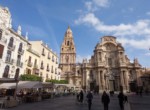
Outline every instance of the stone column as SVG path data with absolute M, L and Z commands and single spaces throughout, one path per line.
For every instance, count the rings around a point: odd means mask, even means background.
M 128 77 L 128 73 L 129 72 L 125 71 L 125 82 L 126 86 L 125 84 L 126 90 L 127 91 L 129 91 L 129 86 Z
M 89 78 L 89 71 L 86 70 L 86 90 L 89 90 L 89 86 L 88 82 Z
M 105 80 L 104 75 L 104 71 L 102 71 L 102 90 L 106 89 L 105 88 Z
M 85 71 L 83 69 L 82 81 L 82 85 L 84 88 L 85 84 Z
M 124 82 L 123 71 L 121 71 L 120 76 L 120 86 L 122 87 L 122 91 L 124 87 Z M 120 89 L 121 89 L 121 88 L 120 87 Z
M 101 79 L 101 76 L 100 78 L 101 71 L 98 71 L 98 80 L 99 90 L 100 93 L 101 89 L 101 81 L 100 83 Z

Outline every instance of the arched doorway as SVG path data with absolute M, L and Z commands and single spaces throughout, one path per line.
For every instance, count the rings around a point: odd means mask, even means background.
M 9 72 L 9 68 L 10 68 L 7 64 L 4 70 L 3 77 L 4 78 L 8 78 Z

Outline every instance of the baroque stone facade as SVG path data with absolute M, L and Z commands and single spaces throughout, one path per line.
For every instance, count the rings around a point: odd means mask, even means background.
M 75 64 L 75 60 L 71 60 L 74 59 L 76 54 L 73 39 L 71 36 L 71 40 L 67 40 L 67 37 L 65 36 L 63 43 L 61 47 L 60 60 L 60 65 L 64 73 L 63 78 L 66 78 L 69 82 L 70 83 L 78 87 L 80 87 L 87 90 L 94 90 L 98 92 L 105 90 L 116 91 L 122 90 L 127 91 L 135 91 L 137 86 L 142 86 L 142 83 L 140 78 L 141 72 L 142 71 L 141 66 L 138 62 L 138 59 L 133 59 L 135 60 L 132 64 L 129 59 L 126 54 L 125 56 L 125 51 L 121 43 L 117 43 L 116 38 L 117 37 L 111 36 L 105 36 L 101 38 L 101 42 L 98 43 L 95 47 L 94 51 L 94 55 L 91 56 L 90 60 L 84 59 L 82 63 L 78 64 Z M 67 43 L 71 41 L 73 43 L 72 47 L 69 48 L 69 43 Z M 68 29 L 72 35 L 72 32 L 70 28 L 67 29 L 66 36 L 68 31 Z M 68 52 L 68 48 L 70 49 L 74 49 L 73 51 L 69 50 Z M 69 75 L 66 73 L 70 73 Z

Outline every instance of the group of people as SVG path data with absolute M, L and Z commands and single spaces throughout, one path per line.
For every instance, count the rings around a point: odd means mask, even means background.
M 106 91 L 104 91 L 101 97 L 101 101 L 104 107 L 104 110 L 108 110 L 109 108 L 110 98 L 108 94 L 107 95 Z M 124 104 L 128 102 L 128 99 L 126 95 L 124 95 L 122 91 L 118 94 L 119 105 L 121 110 L 124 110 Z M 88 105 L 88 109 L 91 110 L 92 101 L 93 97 L 93 95 L 91 91 L 88 91 L 87 96 L 86 94 L 86 98 Z M 82 90 L 81 90 L 79 94 L 77 94 L 77 101 L 80 101 L 78 102 L 83 103 L 84 98 L 84 94 Z
M 87 101 L 89 110 L 91 110 L 92 101 L 93 97 L 93 93 L 92 95 L 91 91 L 87 91 L 89 92 L 85 95 L 84 94 L 82 90 L 81 89 L 80 93 L 77 94 L 77 101 L 81 103 L 83 103 L 84 100 L 84 102 Z M 86 96 L 86 98 L 83 97 Z M 86 100 L 85 101 L 85 99 L 86 99 Z

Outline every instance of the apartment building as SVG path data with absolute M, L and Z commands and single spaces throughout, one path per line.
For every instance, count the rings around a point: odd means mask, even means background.
M 58 58 L 57 54 L 54 53 L 48 46 L 49 45 L 44 44 L 43 41 L 30 41 L 31 46 L 32 44 L 32 48 L 33 48 L 39 53 L 40 57 L 39 66 L 40 70 L 39 74 L 43 79 L 43 81 L 46 81 L 46 79 L 54 79 L 59 80 L 60 78 L 60 71 L 58 67 Z
M 0 78 L 19 78 L 17 77 L 21 74 L 23 74 L 23 69 L 24 55 L 25 55 L 24 53 L 29 43 L 27 39 L 27 35 L 26 37 L 21 35 L 21 26 L 18 26 L 18 28 L 16 32 L 12 27 L 11 22 L 11 15 L 8 9 L 8 8 L 4 7 L 6 8 L 0 6 L 0 40 L 0 70 L 1 70 L 0 74 Z

